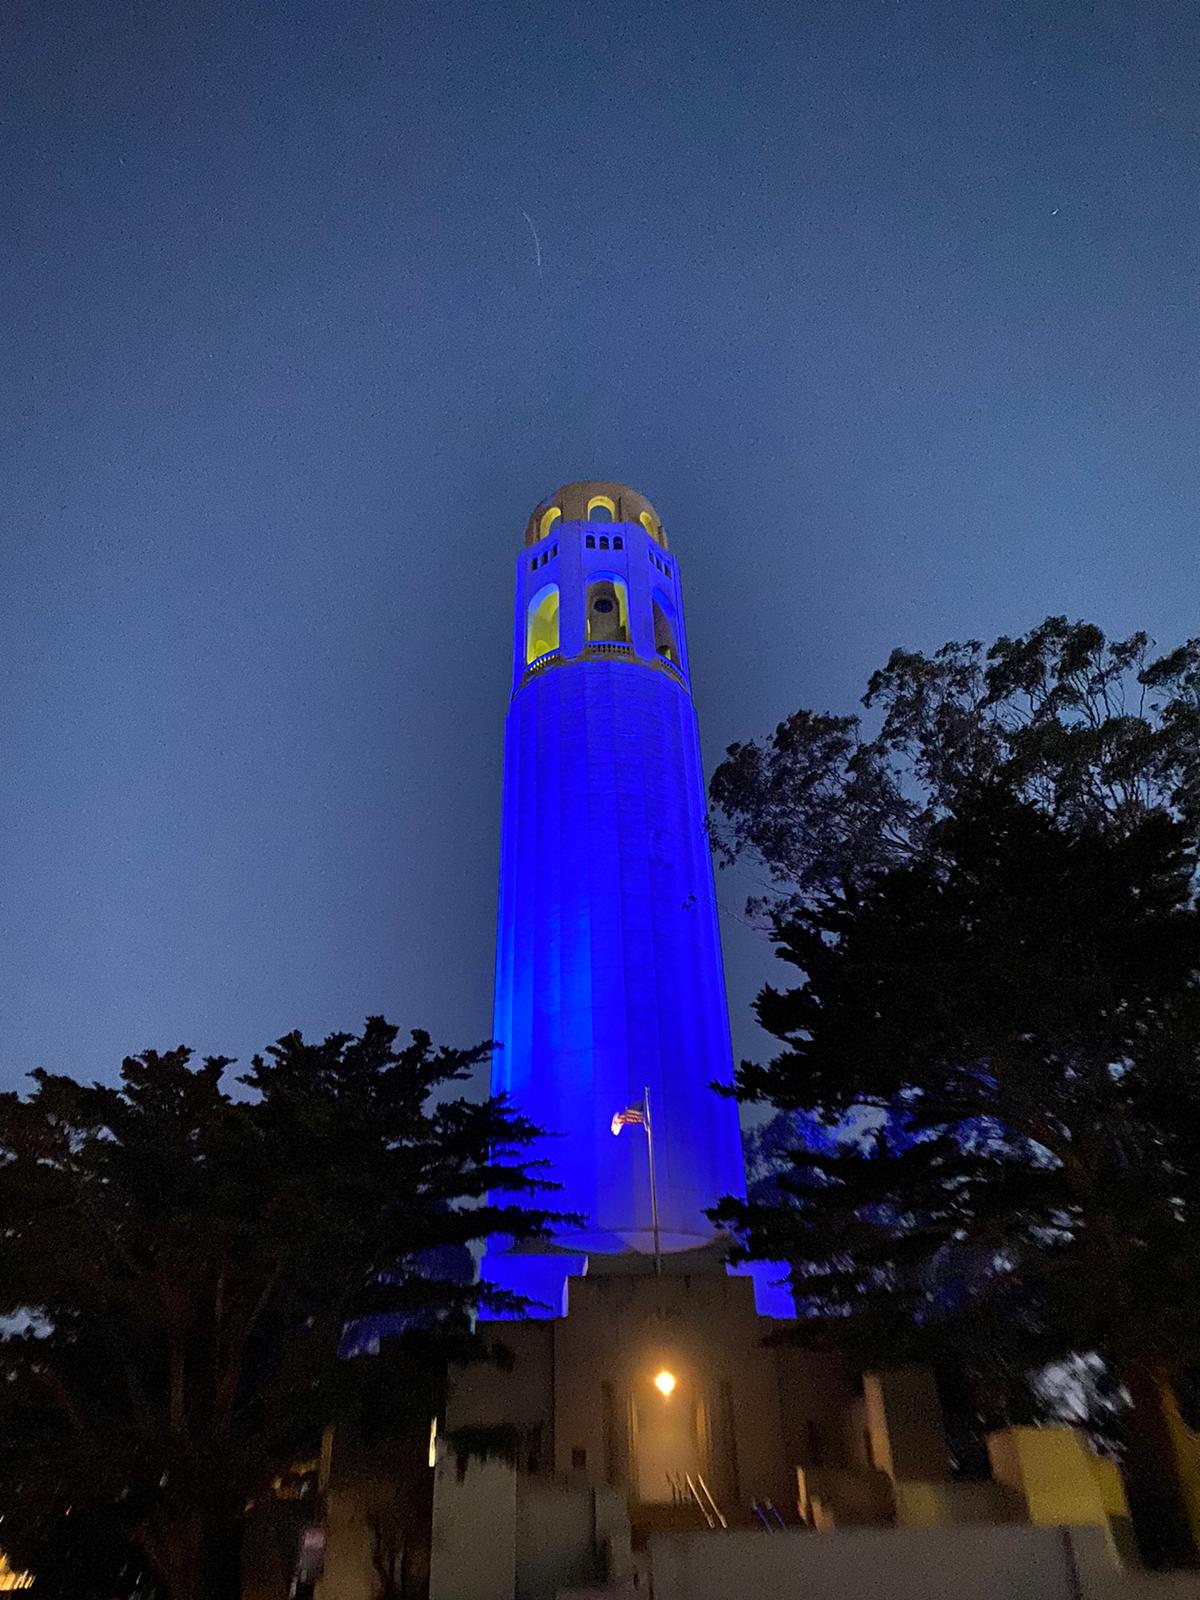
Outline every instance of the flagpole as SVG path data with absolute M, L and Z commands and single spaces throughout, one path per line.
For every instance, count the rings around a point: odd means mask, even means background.
M 653 1137 L 650 1107 L 649 1087 L 645 1085 L 643 1106 L 647 1145 L 650 1185 L 655 1272 L 656 1276 L 661 1276 L 661 1250 L 656 1181 L 653 1146 Z

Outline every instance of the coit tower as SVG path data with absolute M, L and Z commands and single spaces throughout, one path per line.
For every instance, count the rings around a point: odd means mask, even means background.
M 715 1230 L 704 1214 L 722 1195 L 745 1193 L 737 1106 L 710 1086 L 732 1080 L 732 1055 L 679 567 L 655 509 L 639 493 L 618 483 L 580 482 L 561 487 L 532 512 L 516 567 L 511 699 L 506 725 L 492 1083 L 551 1134 L 536 1153 L 549 1159 L 561 1188 L 546 1203 L 584 1218 L 537 1251 L 514 1252 L 495 1239 L 482 1266 L 486 1279 L 542 1301 L 550 1315 L 560 1314 L 564 1281 L 599 1255 L 653 1252 L 646 1140 L 637 1127 L 614 1139 L 613 1113 L 639 1105 L 649 1089 L 662 1258 L 712 1242 Z

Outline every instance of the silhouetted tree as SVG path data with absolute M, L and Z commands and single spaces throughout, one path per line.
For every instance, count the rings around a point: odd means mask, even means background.
M 337 1360 L 342 1330 L 355 1317 L 383 1317 L 399 1339 L 421 1340 L 425 1373 L 430 1339 L 460 1357 L 473 1347 L 468 1317 L 483 1290 L 455 1275 L 430 1273 L 431 1253 L 500 1231 L 526 1238 L 541 1231 L 546 1215 L 505 1201 L 538 1189 L 543 1177 L 522 1155 L 537 1130 L 502 1101 L 447 1098 L 487 1051 L 434 1048 L 422 1032 L 397 1048 L 397 1029 L 372 1017 L 360 1037 L 341 1034 L 313 1044 L 293 1032 L 254 1060 L 237 1098 L 222 1087 L 229 1061 L 214 1057 L 194 1066 L 186 1049 L 128 1058 L 116 1088 L 38 1071 L 32 1095 L 0 1097 L 0 1226 L 4 1240 L 0 1309 L 25 1325 L 4 1343 L 5 1382 L 0 1384 L 0 1491 L 5 1549 L 39 1576 L 38 1592 L 82 1597 L 153 1592 L 170 1600 L 212 1600 L 238 1594 L 238 1538 L 247 1505 L 296 1454 L 310 1453 L 364 1373 L 364 1362 Z M 93 1547 L 94 1569 L 86 1576 L 73 1528 Z
M 799 711 L 780 724 L 768 740 L 732 745 L 711 780 L 716 840 L 726 858 L 751 858 L 774 887 L 759 907 L 774 913 L 840 899 L 879 871 L 929 855 L 933 825 L 953 813 L 962 788 L 996 780 L 1064 826 L 1084 824 L 1119 829 L 1154 811 L 1173 815 L 1194 841 L 1200 830 L 1200 637 L 1154 660 L 1145 633 L 1110 643 L 1096 626 L 1051 616 L 1024 637 L 999 639 L 987 650 L 977 641 L 945 644 L 933 657 L 897 649 L 870 681 L 862 703 L 879 716 L 876 735 L 868 738 L 859 717 Z
M 866 696 L 885 713 L 878 738 L 862 739 L 856 720 L 794 716 L 766 747 L 735 746 L 712 786 L 725 815 L 727 848 L 759 854 L 779 886 L 771 911 L 778 952 L 804 975 L 798 988 L 759 996 L 759 1020 L 785 1047 L 768 1065 L 742 1064 L 737 1093 L 844 1132 L 833 1150 L 799 1142 L 774 1200 L 727 1201 L 721 1211 L 757 1257 L 791 1260 L 813 1338 L 831 1331 L 870 1355 L 944 1357 L 969 1374 L 981 1410 L 1011 1408 L 1021 1373 L 1051 1359 L 1094 1350 L 1122 1376 L 1135 1402 L 1129 1461 L 1141 1535 L 1152 1559 L 1181 1559 L 1190 1552 L 1163 1467 L 1161 1390 L 1193 1357 L 1200 1320 L 1194 1239 L 1200 1204 L 1200 938 L 1193 899 L 1200 802 L 1200 644 L 1150 663 L 1143 637 L 1109 646 L 1096 629 L 1052 618 L 1023 640 L 946 648 L 932 659 L 896 652 Z

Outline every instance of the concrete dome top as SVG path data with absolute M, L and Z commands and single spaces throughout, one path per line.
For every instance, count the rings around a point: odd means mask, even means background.
M 667 541 L 660 519 L 650 502 L 637 491 L 621 483 L 589 480 L 566 484 L 541 501 L 531 515 L 525 534 L 525 546 L 535 545 L 546 536 L 559 518 L 564 522 L 599 520 L 623 523 L 640 523 L 658 544 L 667 549 Z

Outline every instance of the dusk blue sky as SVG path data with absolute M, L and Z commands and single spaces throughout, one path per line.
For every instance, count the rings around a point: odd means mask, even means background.
M 1051 611 L 1092 618 L 1114 634 L 1146 626 L 1165 647 L 1199 630 L 1200 20 L 1192 1 L 717 3 L 242 3 L 17 0 L 6 9 L 0 81 L 3 552 L 0 558 L 0 1078 L 11 1087 L 34 1065 L 110 1077 L 126 1051 L 184 1043 L 245 1058 L 284 1030 L 354 1028 L 373 1011 L 462 1044 L 488 1035 L 513 561 L 531 505 L 566 479 L 617 478 L 654 500 L 681 566 L 706 765 L 801 705 L 847 712 L 890 649 L 1023 630 Z M 724 918 L 736 1044 L 758 1050 L 748 1004 L 772 961 L 762 939 Z M 723 880 L 719 897 L 736 911 L 745 889 Z

